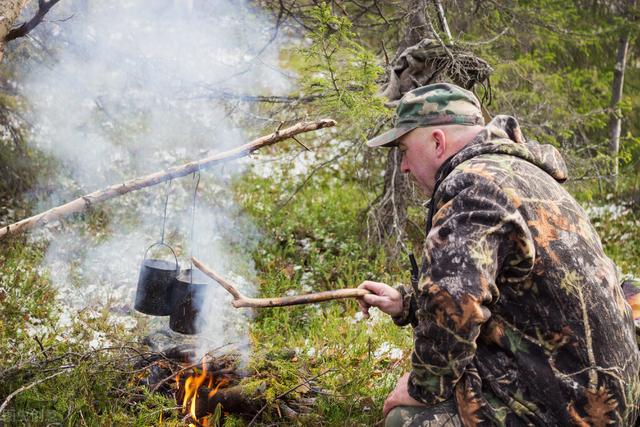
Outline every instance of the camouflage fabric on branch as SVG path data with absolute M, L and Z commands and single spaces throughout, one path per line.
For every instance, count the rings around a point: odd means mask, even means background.
M 493 71 L 489 64 L 472 53 L 463 49 L 458 45 L 445 45 L 437 40 L 426 38 L 416 44 L 408 47 L 395 58 L 389 73 L 389 79 L 381 94 L 392 102 L 399 100 L 405 93 L 425 85 L 437 82 L 453 82 L 462 87 L 469 89 L 480 83 L 486 82 Z
M 419 283 L 418 296 L 410 286 L 402 289 L 405 311 L 395 321 L 399 324 L 413 323 L 415 343 L 408 391 L 416 400 L 432 405 L 454 397 L 462 425 L 580 425 L 635 425 L 640 390 L 639 379 L 640 356 L 635 338 L 632 312 L 624 297 L 615 265 L 605 256 L 600 241 L 581 206 L 559 185 L 567 178 L 564 162 L 555 148 L 531 142 L 525 143 L 515 118 L 499 115 L 476 138 L 440 168 L 432 203 L 432 226 L 427 237 L 425 252 L 428 265 Z

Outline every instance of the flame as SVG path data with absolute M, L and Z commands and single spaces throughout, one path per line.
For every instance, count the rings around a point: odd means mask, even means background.
M 225 379 L 223 379 L 219 381 L 215 388 L 208 393 L 208 398 L 210 398 L 214 396 L 218 391 L 220 387 L 227 384 L 229 382 Z
M 216 382 L 213 374 L 207 371 L 207 363 L 203 358 L 201 372 L 198 374 L 195 369 L 193 374 L 186 378 L 182 387 L 184 391 L 184 395 L 182 401 L 182 413 L 190 415 L 198 424 L 189 424 L 189 427 L 204 426 L 208 426 L 208 418 L 204 417 L 198 420 L 196 412 L 198 395 L 199 388 L 206 382 L 209 389 L 215 384 L 215 388 L 208 393 L 207 398 L 213 397 L 223 385 L 229 384 L 227 380 L 223 378 Z M 180 389 L 180 374 L 176 375 L 176 386 Z

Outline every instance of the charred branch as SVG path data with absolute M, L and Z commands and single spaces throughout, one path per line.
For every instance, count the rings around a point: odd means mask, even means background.
M 5 37 L 4 41 L 7 42 L 25 36 L 41 23 L 45 16 L 53 6 L 61 0 L 39 0 L 38 5 L 38 9 L 35 15 L 28 21 L 19 26 L 11 30 Z
M 264 404 L 264 400 L 257 396 L 248 393 L 245 386 L 240 385 L 236 385 L 230 387 L 220 388 L 217 390 L 213 387 L 202 386 L 198 388 L 195 406 L 195 413 L 197 418 L 201 418 L 216 412 L 216 406 L 220 405 L 223 411 L 248 418 L 255 416 Z M 176 403 L 182 404 L 184 397 L 184 387 L 180 387 L 176 395 Z

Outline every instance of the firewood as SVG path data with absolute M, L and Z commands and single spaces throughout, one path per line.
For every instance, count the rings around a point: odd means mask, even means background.
M 196 401 L 196 414 L 199 418 L 208 414 L 214 413 L 218 403 L 222 406 L 223 411 L 249 418 L 254 416 L 261 408 L 264 405 L 265 401 L 259 397 L 250 395 L 242 385 L 233 386 L 219 389 L 213 396 L 208 397 L 211 389 L 202 386 L 198 391 L 198 398 L 201 404 Z
M 251 307 L 256 308 L 285 306 L 316 303 L 331 300 L 347 298 L 357 298 L 371 293 L 365 289 L 353 288 L 336 290 L 292 296 L 269 298 L 255 298 L 247 297 L 238 291 L 235 284 L 212 270 L 195 257 L 192 257 L 193 264 L 204 273 L 218 283 L 233 296 L 232 306 L 237 308 L 242 307 Z
M 214 394 L 215 387 L 211 388 L 203 385 L 198 388 L 195 407 L 195 412 L 198 419 L 214 413 L 218 404 L 222 406 L 223 411 L 229 413 L 249 418 L 255 416 L 260 410 L 265 403 L 264 399 L 253 395 L 247 392 L 246 387 L 241 385 L 221 386 Z M 175 396 L 178 405 L 182 405 L 185 391 L 184 386 L 184 378 L 180 382 L 180 386 Z M 186 411 L 190 411 L 191 400 L 188 401 Z
M 246 156 L 261 148 L 292 137 L 298 134 L 334 126 L 336 122 L 327 118 L 311 122 L 302 122 L 288 128 L 277 131 L 269 135 L 263 136 L 237 148 L 220 153 L 214 154 L 203 159 L 137 178 L 85 195 L 65 204 L 48 210 L 39 214 L 0 228 L 0 240 L 9 235 L 14 235 L 28 230 L 35 227 L 45 225 L 73 213 L 81 212 L 100 202 L 166 181 L 175 178 L 187 175 L 220 163 Z

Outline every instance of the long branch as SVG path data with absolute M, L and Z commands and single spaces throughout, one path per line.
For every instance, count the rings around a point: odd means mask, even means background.
M 243 157 L 261 148 L 292 137 L 298 134 L 334 126 L 336 121 L 327 119 L 308 122 L 302 122 L 290 127 L 256 139 L 246 144 L 234 149 L 212 155 L 203 159 L 137 178 L 85 195 L 63 205 L 53 208 L 39 214 L 0 228 L 0 241 L 8 235 L 17 234 L 38 226 L 44 225 L 71 214 L 84 211 L 95 204 L 124 194 L 157 184 L 173 178 L 184 176 L 199 170 L 207 168 L 219 163 Z
M 253 298 L 247 297 L 238 291 L 235 284 L 212 270 L 195 257 L 192 257 L 193 264 L 204 273 L 225 288 L 233 297 L 232 305 L 236 308 L 243 307 L 251 307 L 255 308 L 268 307 L 276 307 L 305 304 L 309 304 L 331 300 L 347 298 L 358 298 L 370 293 L 366 289 L 352 288 L 328 291 L 283 297 L 267 298 Z

